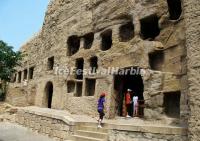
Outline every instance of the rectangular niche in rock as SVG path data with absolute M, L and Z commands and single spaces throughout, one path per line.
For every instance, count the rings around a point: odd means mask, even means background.
M 54 64 L 54 57 L 49 57 L 51 58 L 48 58 L 47 66 L 47 70 L 53 70 Z
M 93 74 L 97 72 L 98 66 L 98 58 L 95 56 L 90 58 L 90 63 L 91 73 Z
M 123 25 L 119 28 L 120 40 L 121 42 L 125 42 L 131 40 L 134 36 L 134 26 L 132 22 L 129 22 Z
M 23 72 L 23 80 L 26 80 L 27 78 L 27 76 L 28 72 L 26 68 Z
M 147 39 L 154 40 L 160 33 L 159 25 L 158 21 L 159 23 L 159 17 L 158 19 L 157 15 L 154 14 L 154 15 L 149 16 L 144 18 L 140 20 L 141 26 L 141 36 L 143 39 Z
M 155 70 L 162 71 L 164 62 L 164 55 L 163 51 L 156 51 L 158 52 L 150 53 L 149 56 L 149 61 L 150 69 Z
M 83 36 L 84 42 L 84 49 L 90 49 L 92 46 L 94 38 L 94 33 L 89 33 Z
M 102 39 L 101 44 L 101 50 L 104 51 L 109 50 L 112 46 L 112 30 L 108 29 L 110 30 L 107 30 L 102 33 L 101 34 L 101 39 L 102 37 L 101 41 Z
M 95 92 L 96 79 L 86 79 L 85 83 L 86 82 L 85 96 L 94 96 Z
M 33 79 L 34 69 L 34 67 L 30 67 L 32 68 L 29 68 L 29 79 Z
M 21 76 L 22 72 L 20 70 L 18 73 L 18 83 L 21 83 Z
M 75 90 L 75 82 L 73 81 L 68 81 L 67 84 L 67 93 L 73 93 Z
M 181 15 L 182 11 L 181 0 L 167 0 L 168 6 L 170 17 L 171 20 L 175 20 L 179 19 L 179 18 Z
M 15 73 L 12 78 L 12 82 L 16 82 L 17 74 Z
M 79 80 L 83 79 L 83 73 L 84 63 L 84 59 L 82 58 L 78 58 L 76 61 L 76 79 L 80 79 Z
M 82 82 L 76 82 L 76 91 L 74 96 L 77 97 L 81 97 L 82 95 Z
M 170 117 L 177 118 L 179 118 L 180 114 L 180 102 L 181 92 L 179 91 L 175 92 L 170 92 L 164 93 L 164 101 L 163 105 L 165 109 L 164 110 L 166 115 Z
M 71 56 L 76 53 L 77 53 L 80 47 L 80 38 L 78 36 L 74 35 L 72 37 L 71 35 L 68 39 L 67 43 L 68 47 L 68 51 L 67 55 L 70 56 Z

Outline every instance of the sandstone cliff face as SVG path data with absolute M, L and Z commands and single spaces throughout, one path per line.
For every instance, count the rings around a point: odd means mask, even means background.
M 118 103 L 116 101 L 119 91 L 114 88 L 115 76 L 111 75 L 105 76 L 94 75 L 94 76 L 85 75 L 82 80 L 77 80 L 75 75 L 59 75 L 55 72 L 56 68 L 75 67 L 77 59 L 84 58 L 83 68 L 86 69 L 90 67 L 90 58 L 96 56 L 97 60 L 98 69 L 105 69 L 109 67 L 117 67 L 124 68 L 133 66 L 141 68 L 147 72 L 146 76 L 142 76 L 144 87 L 143 97 L 146 103 L 145 116 L 149 119 L 159 119 L 166 115 L 166 109 L 173 109 L 170 105 L 170 100 L 173 100 L 173 96 L 177 98 L 174 102 L 179 105 L 176 108 L 183 120 L 186 120 L 188 112 L 187 105 L 187 84 L 186 69 L 185 26 L 183 14 L 175 20 L 171 20 L 168 8 L 168 4 L 166 0 L 76 0 L 53 0 L 49 5 L 41 32 L 34 38 L 23 46 L 22 50 L 26 55 L 22 63 L 22 67 L 16 68 L 20 71 L 34 67 L 33 79 L 28 78 L 28 84 L 21 83 L 17 83 L 10 84 L 11 89 L 23 88 L 27 95 L 34 96 L 35 105 L 43 107 L 47 107 L 48 99 L 46 88 L 47 82 L 51 82 L 53 86 L 52 108 L 67 110 L 75 114 L 87 114 L 92 116 L 96 116 L 96 102 L 99 95 L 103 91 L 108 93 L 107 100 L 106 111 L 107 117 L 114 118 L 117 114 Z M 94 96 L 88 96 L 88 86 L 95 86 Z M 71 54 L 70 44 L 77 46 L 78 41 L 78 50 Z M 48 70 L 48 64 L 53 56 L 53 62 L 54 70 Z M 91 42 L 92 39 L 92 45 L 87 50 L 85 45 L 87 41 Z M 106 43 L 112 42 L 107 48 L 103 47 L 103 42 L 105 38 Z M 88 80 L 95 80 L 95 84 L 89 83 Z M 72 82 L 72 86 L 68 86 L 68 82 Z M 76 96 L 81 94 L 81 98 Z M 172 99 L 167 96 L 172 95 Z M 29 105 L 34 104 L 29 101 Z M 11 92 L 11 96 L 15 93 Z M 23 78 L 23 72 L 21 77 Z
M 199 134 L 200 129 L 199 128 L 199 123 L 199 98 L 200 90 L 199 85 L 200 81 L 199 76 L 200 78 L 199 71 L 199 67 L 200 63 L 199 60 L 199 56 L 200 32 L 200 27 L 199 29 L 200 21 L 200 9 L 199 4 L 200 6 L 200 1 L 190 0 L 186 1 L 184 1 L 185 12 L 184 17 L 185 15 L 186 31 L 186 39 L 187 55 L 188 61 L 187 59 L 187 64 L 188 76 L 187 74 L 188 80 L 188 92 L 190 109 L 189 128 L 189 136 L 190 140 L 194 141 L 199 140 L 200 135 Z

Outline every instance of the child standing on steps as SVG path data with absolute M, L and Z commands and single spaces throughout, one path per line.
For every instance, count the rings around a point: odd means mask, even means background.
M 105 98 L 106 94 L 104 93 L 102 93 L 99 98 L 98 101 L 98 110 L 97 108 L 99 115 L 98 124 L 98 128 L 102 128 L 102 124 L 101 126 L 103 119 L 104 115 L 105 117 L 104 108 Z

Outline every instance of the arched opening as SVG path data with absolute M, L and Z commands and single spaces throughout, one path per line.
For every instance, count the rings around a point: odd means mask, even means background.
M 45 99 L 46 103 L 45 101 L 47 107 L 50 108 L 51 108 L 52 104 L 53 90 L 53 83 L 51 82 L 47 82 L 45 89 L 46 97 L 46 101 Z
M 130 89 L 135 93 L 131 95 L 131 97 L 132 99 L 134 95 L 138 96 L 139 104 L 139 113 L 138 111 L 139 116 L 143 117 L 144 115 L 144 98 L 143 94 L 144 90 L 144 86 L 142 77 L 140 73 L 140 68 L 132 67 L 130 68 L 125 68 L 120 70 L 121 72 L 119 72 L 116 76 L 115 74 L 114 83 L 114 88 L 116 96 L 115 95 L 116 107 L 116 112 L 118 116 L 126 116 L 125 96 L 125 94 L 127 91 L 127 89 Z M 133 113 L 133 107 L 131 107 L 132 111 Z M 121 73 L 122 71 L 124 73 Z

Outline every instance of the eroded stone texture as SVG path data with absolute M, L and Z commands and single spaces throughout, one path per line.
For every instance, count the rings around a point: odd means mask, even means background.
M 109 141 L 151 141 L 149 140 L 154 141 L 188 141 L 187 136 L 179 135 L 172 135 L 168 134 L 170 135 L 157 134 L 149 133 L 133 132 L 129 131 L 131 132 L 123 131 L 114 130 L 109 133 L 110 137 L 109 135 Z
M 49 5 L 46 14 L 44 24 L 40 32 L 20 49 L 26 55 L 22 62 L 22 67 L 18 67 L 17 70 L 22 72 L 22 80 L 24 75 L 23 70 L 28 69 L 28 80 L 20 83 L 16 82 L 10 85 L 7 101 L 15 105 L 23 106 L 28 105 L 34 105 L 42 107 L 47 107 L 48 99 L 47 93 L 51 90 L 46 89 L 48 81 L 53 84 L 53 95 L 51 103 L 51 107 L 57 109 L 64 109 L 74 114 L 86 114 L 92 116 L 97 116 L 96 106 L 97 100 L 102 91 L 107 93 L 106 104 L 106 118 L 113 118 L 119 115 L 118 108 L 120 107 L 118 101 L 119 91 L 115 87 L 115 75 L 84 75 L 82 79 L 77 79 L 76 75 L 67 75 L 63 69 L 69 68 L 77 66 L 77 59 L 83 58 L 83 68 L 87 70 L 90 66 L 90 59 L 95 56 L 98 58 L 98 70 L 107 69 L 111 67 L 127 68 L 128 67 L 140 67 L 145 73 L 142 77 L 144 86 L 144 90 L 142 100 L 145 100 L 144 117 L 150 120 L 159 120 L 167 116 L 164 105 L 164 95 L 167 93 L 173 94 L 180 93 L 180 101 L 177 119 L 181 118 L 185 125 L 188 118 L 187 75 L 185 36 L 185 20 L 183 14 L 177 20 L 170 20 L 170 16 L 168 10 L 168 5 L 166 0 L 93 0 L 53 0 Z M 94 96 L 86 96 L 86 78 L 96 79 Z M 121 35 L 120 28 L 128 23 L 128 25 L 133 24 L 126 32 L 131 31 L 130 35 L 124 35 L 123 37 L 130 36 L 125 40 L 121 40 Z M 85 39 L 89 33 L 95 37 L 90 48 L 84 49 L 84 43 Z M 69 50 L 69 45 L 80 45 L 78 50 Z M 74 83 L 74 87 L 72 92 L 67 85 L 69 81 Z M 49 59 L 54 67 L 53 70 L 49 68 Z M 191 61 L 191 64 L 197 64 L 197 59 Z M 19 102 L 16 97 L 25 97 Z M 189 53 L 193 56 L 198 56 L 198 54 Z M 134 35 L 132 30 L 134 26 Z M 195 47 L 190 50 L 196 50 Z M 33 70 L 33 76 L 30 74 Z M 17 81 L 19 76 L 17 74 Z M 102 48 L 105 43 L 106 45 Z
M 48 115 L 43 115 L 41 116 L 36 114 L 32 114 L 22 110 L 18 112 L 15 117 L 15 122 L 21 125 L 29 128 L 33 130 L 34 131 L 38 132 L 38 133 L 46 135 L 52 138 L 54 138 L 58 140 L 64 140 L 68 139 L 71 134 L 72 130 L 72 126 L 68 125 L 61 120 L 54 118 L 46 116 Z
M 199 101 L 199 97 L 200 90 L 199 85 L 200 81 L 199 74 L 200 65 L 199 58 L 200 50 L 199 52 L 200 36 L 200 27 L 199 29 L 200 21 L 200 9 L 199 4 L 200 6 L 200 1 L 192 0 L 187 0 L 189 1 L 184 1 L 185 12 L 186 34 L 187 58 L 188 56 L 187 65 L 188 74 L 187 76 L 189 85 L 188 88 L 188 93 L 190 109 L 189 128 L 189 138 L 194 141 L 199 139 L 200 135 L 199 134 L 200 131 L 199 126 L 199 108 L 198 108 L 200 104 Z

